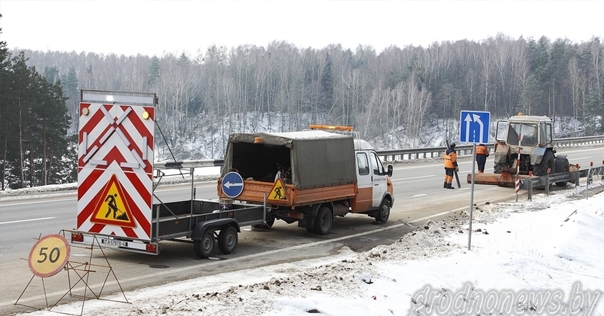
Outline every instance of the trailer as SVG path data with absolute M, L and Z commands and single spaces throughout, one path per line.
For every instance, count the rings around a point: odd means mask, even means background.
M 154 255 L 160 254 L 160 241 L 173 240 L 191 240 L 196 255 L 201 258 L 207 258 L 215 252 L 216 244 L 222 253 L 229 254 L 235 251 L 241 226 L 256 225 L 266 225 L 266 203 L 248 204 L 229 201 L 225 203 L 218 199 L 195 199 L 194 168 L 205 167 L 214 162 L 173 162 L 154 166 L 154 138 L 156 95 L 152 93 L 142 93 L 93 90 L 82 90 L 79 109 L 78 158 L 78 210 L 75 229 L 70 230 L 72 243 L 91 243 L 97 240 L 102 246 Z M 176 169 L 191 176 L 191 199 L 164 203 L 156 194 L 156 190 L 168 169 Z

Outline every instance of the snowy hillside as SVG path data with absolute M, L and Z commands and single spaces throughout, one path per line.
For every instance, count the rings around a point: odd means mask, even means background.
M 178 135 L 178 142 L 169 142 L 169 147 L 161 137 L 156 137 L 156 161 L 172 160 L 170 149 L 174 154 L 177 160 L 222 159 L 225 151 L 225 147 L 230 133 L 250 132 L 287 132 L 307 129 L 310 124 L 315 124 L 310 116 L 303 115 L 294 120 L 275 114 L 250 113 L 246 115 L 234 115 L 218 123 L 207 121 L 199 131 L 193 135 Z M 360 133 L 360 137 L 369 141 L 376 150 L 401 149 L 445 146 L 447 140 L 458 142 L 459 130 L 459 120 L 435 120 L 426 122 L 423 129 L 421 138 L 406 134 L 404 126 L 397 128 L 377 137 L 368 137 Z M 580 122 L 573 118 L 555 118 L 554 123 L 554 136 L 558 138 L 584 135 L 585 128 Z M 491 117 L 491 130 L 490 143 L 494 142 L 497 119 Z M 593 124 L 599 124 L 599 120 L 594 119 Z M 325 118 L 321 118 L 321 123 L 328 124 L 324 122 Z

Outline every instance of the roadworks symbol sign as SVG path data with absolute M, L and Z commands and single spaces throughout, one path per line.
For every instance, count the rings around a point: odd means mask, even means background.
M 275 182 L 271 191 L 268 197 L 269 200 L 279 200 L 286 201 L 289 199 L 287 199 L 285 187 L 281 178 L 279 177 L 278 177 Z
M 135 228 L 136 225 L 132 218 L 132 215 L 128 206 L 127 196 L 126 196 L 123 188 L 117 179 L 116 175 L 113 175 L 103 189 L 96 204 L 95 211 L 89 221 L 96 223 L 117 225 L 118 226 Z

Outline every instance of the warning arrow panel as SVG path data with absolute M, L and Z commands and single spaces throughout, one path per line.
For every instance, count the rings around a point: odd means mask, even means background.
M 95 204 L 95 210 L 90 219 L 91 222 L 98 223 L 115 225 L 123 227 L 136 227 L 136 223 L 132 219 L 132 215 L 128 206 L 128 201 L 129 197 L 126 195 L 124 190 L 114 173 L 103 189 L 101 194 Z

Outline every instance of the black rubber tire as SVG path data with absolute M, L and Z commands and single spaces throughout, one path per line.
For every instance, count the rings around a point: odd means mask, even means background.
M 377 223 L 383 224 L 386 223 L 389 217 L 390 213 L 390 209 L 389 202 L 388 204 L 385 200 L 380 207 L 380 208 L 376 213 L 375 218 Z
M 218 236 L 218 247 L 221 253 L 226 254 L 230 254 L 234 252 L 237 246 L 238 240 L 238 234 L 236 229 L 232 225 L 222 229 Z
M 253 225 L 253 228 L 266 229 L 270 229 L 273 225 L 276 219 L 275 218 L 275 217 L 269 214 L 267 214 L 266 217 L 266 224 L 261 224 Z
M 567 159 L 565 159 L 564 164 L 564 170 L 562 171 L 558 171 L 556 170 L 557 174 L 559 172 L 569 172 L 570 170 L 569 166 L 570 167 L 569 163 Z M 558 182 L 555 182 L 556 186 L 564 187 L 567 186 L 568 181 L 562 181 Z
M 553 173 L 555 160 L 553 152 L 551 150 L 547 150 L 544 155 L 540 163 L 533 166 L 533 175 L 536 176 L 543 176 L 547 175 L 547 170 L 549 167 Z
M 275 218 L 273 215 L 267 214 L 266 219 L 266 224 L 267 228 L 271 228 L 273 226 L 276 219 Z
M 317 216 L 315 219 L 314 232 L 317 234 L 324 235 L 328 234 L 331 229 L 333 222 L 333 218 L 331 210 L 327 206 L 323 206 L 318 209 Z
M 203 259 L 208 258 L 213 254 L 215 241 L 214 235 L 214 231 L 210 229 L 205 231 L 201 239 L 202 240 L 194 240 L 194 249 L 195 253 L 198 257 Z

